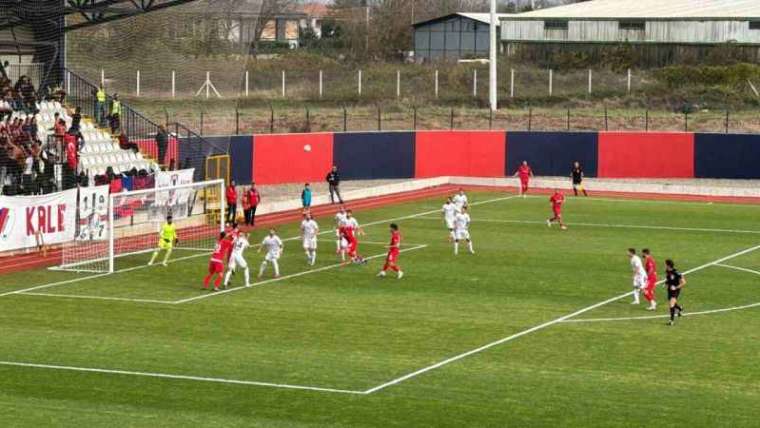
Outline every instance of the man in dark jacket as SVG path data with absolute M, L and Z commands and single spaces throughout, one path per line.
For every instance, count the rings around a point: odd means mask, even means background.
M 331 202 L 333 205 L 335 202 L 335 197 L 336 195 L 340 204 L 343 204 L 343 201 L 339 191 L 340 177 L 339 173 L 337 171 L 337 167 L 333 166 L 331 170 L 326 177 L 326 181 L 328 182 Z
M 168 145 L 168 134 L 166 129 L 164 125 L 159 125 L 157 133 L 155 139 L 157 147 L 158 153 L 158 162 L 161 166 L 165 166 L 165 157 Z

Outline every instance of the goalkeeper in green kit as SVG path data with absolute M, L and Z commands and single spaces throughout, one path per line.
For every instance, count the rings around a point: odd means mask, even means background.
M 168 261 L 173 249 L 173 246 L 179 242 L 177 237 L 176 228 L 172 221 L 172 216 L 170 214 L 166 219 L 166 223 L 161 228 L 158 247 L 154 252 L 148 265 L 153 265 L 161 250 L 166 250 L 163 262 L 163 266 L 167 266 Z

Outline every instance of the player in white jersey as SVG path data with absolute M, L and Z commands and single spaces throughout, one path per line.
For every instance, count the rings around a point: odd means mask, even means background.
M 452 199 L 454 204 L 455 205 L 458 212 L 461 212 L 463 207 L 466 207 L 468 204 L 468 199 L 463 189 L 460 188 L 458 194 L 454 195 Z
M 449 231 L 449 242 L 451 242 L 455 239 L 454 232 L 454 222 L 456 215 L 458 211 L 456 206 L 453 202 L 450 196 L 446 201 L 442 208 L 442 212 L 444 220 L 446 226 Z
M 642 289 L 646 288 L 648 278 L 641 259 L 636 253 L 635 248 L 628 248 L 628 255 L 630 259 L 630 264 L 632 271 L 633 293 L 633 299 L 632 304 L 638 305 L 640 302 L 640 294 Z
M 280 276 L 279 266 L 278 261 L 284 249 L 283 241 L 277 236 L 275 230 L 271 229 L 267 237 L 262 242 L 258 251 L 259 253 L 263 249 L 267 251 L 266 255 L 260 267 L 258 278 L 262 277 L 269 262 L 273 265 L 275 279 Z
M 314 265 L 316 261 L 317 242 L 317 238 L 319 231 L 319 227 L 312 215 L 307 213 L 308 214 L 304 214 L 304 219 L 301 224 L 301 229 L 303 248 L 307 257 L 307 261 L 310 266 Z
M 345 261 L 345 251 L 346 245 L 343 245 L 344 241 L 341 236 L 340 228 L 347 219 L 347 213 L 345 207 L 341 206 L 340 210 L 335 216 L 336 245 L 336 253 L 341 255 L 343 260 Z
M 239 267 L 244 270 L 245 286 L 250 288 L 250 271 L 247 262 L 244 257 L 244 252 L 250 245 L 247 233 L 239 233 L 237 237 L 233 241 L 231 254 L 229 258 L 228 270 L 227 270 L 224 282 L 224 288 L 226 289 L 229 284 L 231 276 L 236 268 Z
M 456 214 L 454 221 L 454 254 L 458 255 L 459 242 L 463 240 L 467 242 L 470 254 L 474 254 L 474 250 L 469 231 L 469 227 L 471 220 L 466 206 L 462 206 L 462 211 Z

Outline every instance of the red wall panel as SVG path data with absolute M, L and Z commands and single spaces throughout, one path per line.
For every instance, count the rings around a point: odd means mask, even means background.
M 254 140 L 253 173 L 254 179 L 257 184 L 270 184 L 323 181 L 333 163 L 333 133 L 320 133 L 313 134 L 255 135 Z M 312 148 L 307 152 L 304 148 L 308 145 Z
M 417 131 L 415 142 L 415 177 L 430 177 L 450 175 L 456 176 L 500 177 L 504 175 L 504 168 L 506 144 L 506 134 L 502 131 Z
M 645 178 L 694 178 L 694 133 L 654 133 L 620 132 L 599 132 L 599 157 L 598 176 L 604 178 L 624 178 L 628 177 Z

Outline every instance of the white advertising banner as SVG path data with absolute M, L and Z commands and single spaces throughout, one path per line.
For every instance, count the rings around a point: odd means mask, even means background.
M 34 247 L 43 243 L 47 245 L 60 243 L 73 240 L 75 236 L 76 226 L 77 189 L 71 189 L 65 191 L 46 195 L 34 196 L 0 196 L 0 251 Z
M 161 171 L 156 173 L 156 194 L 154 205 L 150 211 L 154 220 L 161 220 L 171 213 L 175 219 L 187 218 L 195 200 L 193 188 L 188 188 L 166 191 L 162 191 L 159 189 L 181 185 L 192 184 L 194 180 L 194 168 L 171 171 Z
M 79 195 L 79 230 L 76 238 L 81 241 L 100 240 L 107 239 L 108 205 L 110 189 L 109 185 L 81 188 Z

